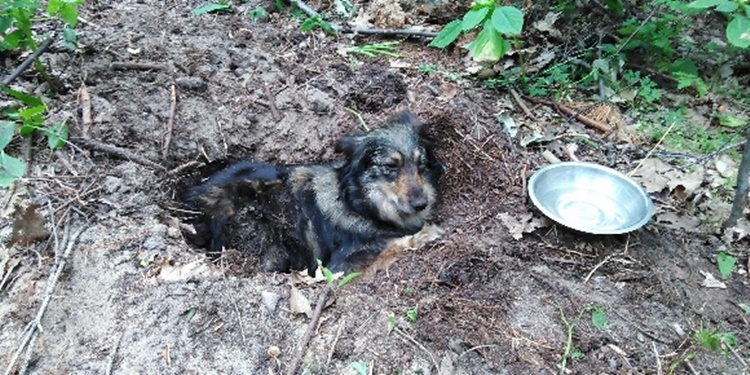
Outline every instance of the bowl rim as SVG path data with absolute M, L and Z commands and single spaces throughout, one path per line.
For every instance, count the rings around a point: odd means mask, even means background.
M 578 161 L 567 161 L 547 165 L 535 171 L 529 180 L 528 185 L 528 193 L 534 206 L 542 212 L 545 216 L 562 225 L 569 228 L 586 233 L 595 234 L 621 234 L 633 231 L 640 228 L 650 221 L 653 215 L 653 203 L 647 192 L 640 183 L 629 176 L 612 168 L 595 163 Z M 602 230 L 579 226 L 564 221 L 561 217 L 544 206 L 541 203 L 536 195 L 536 183 L 539 177 L 553 169 L 570 167 L 582 167 L 588 169 L 596 169 L 623 180 L 632 186 L 637 188 L 642 194 L 642 200 L 645 206 L 645 214 L 636 222 L 628 226 L 614 229 Z

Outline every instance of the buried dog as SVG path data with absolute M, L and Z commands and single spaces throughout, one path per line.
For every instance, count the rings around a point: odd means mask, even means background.
M 202 214 L 192 220 L 198 239 L 203 241 L 211 251 L 219 252 L 227 245 L 225 226 L 243 204 L 249 204 L 252 218 L 259 224 L 258 236 L 262 237 L 261 246 L 264 250 L 264 269 L 271 271 L 307 270 L 313 276 L 319 261 L 333 272 L 352 272 L 372 264 L 383 253 L 397 252 L 404 248 L 414 248 L 441 236 L 442 230 L 425 222 L 440 199 L 439 183 L 444 167 L 436 155 L 433 142 L 426 136 L 422 125 L 413 114 L 404 110 L 385 127 L 363 134 L 344 136 L 336 144 L 335 150 L 344 156 L 344 160 L 326 164 L 279 166 L 242 160 L 216 173 L 200 184 L 188 190 L 184 201 Z M 391 261 L 383 260 L 386 267 Z

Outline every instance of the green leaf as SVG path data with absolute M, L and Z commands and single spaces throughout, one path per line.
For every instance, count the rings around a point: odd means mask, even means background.
M 601 306 L 596 306 L 592 309 L 592 313 L 591 317 L 593 326 L 600 330 L 606 330 L 606 326 L 608 318 Z
M 624 9 L 623 5 L 622 0 L 604 0 L 605 4 L 609 9 L 611 11 L 617 15 L 618 16 L 622 16 L 624 13 Z
M 47 14 L 52 15 L 56 14 L 63 5 L 62 1 L 58 0 L 50 0 L 47 7 L 46 12 Z
M 717 259 L 718 267 L 720 273 L 722 277 L 726 278 L 730 276 L 735 268 L 736 262 L 736 258 L 723 252 L 719 252 L 717 255 Z
M 731 45 L 744 49 L 750 47 L 750 18 L 739 14 L 727 25 L 726 34 L 727 38 Z
M 746 123 L 746 121 L 739 118 L 735 116 L 729 115 L 719 115 L 719 124 L 726 127 L 733 128 L 738 128 L 744 126 Z
M 0 16 L 0 34 L 5 34 L 5 31 L 11 26 L 13 22 L 13 18 L 9 16 Z
M 76 27 L 78 20 L 78 12 L 74 6 L 66 5 L 61 8 L 59 13 L 64 22 L 68 24 L 71 27 Z
M 464 16 L 462 22 L 462 30 L 467 31 L 472 30 L 485 20 L 490 10 L 490 7 L 482 7 L 477 9 L 473 9 L 467 12 Z
M 728 0 L 725 0 L 715 8 L 715 11 L 725 13 L 729 13 L 733 12 L 738 9 L 739 6 L 737 2 Z
M 21 101 L 28 106 L 33 107 L 39 106 L 43 106 L 44 104 L 41 99 L 35 96 L 11 89 L 10 87 L 0 85 L 0 89 L 4 91 L 9 95 Z
M 750 315 L 750 304 L 744 303 L 739 303 L 739 307 L 743 310 L 745 314 Z
M 228 11 L 231 7 L 228 3 L 220 1 L 215 3 L 206 3 L 194 9 L 193 14 L 194 16 L 198 16 L 214 12 L 224 12 Z
M 18 29 L 5 36 L 2 42 L 2 48 L 6 50 L 12 50 L 17 48 L 20 43 L 24 38 L 25 35 L 23 31 Z
M 435 38 L 431 42 L 429 46 L 438 48 L 442 49 L 446 47 L 452 43 L 460 34 L 462 30 L 462 20 L 453 20 L 445 26 Z
M 709 8 L 714 7 L 720 4 L 724 0 L 696 0 L 688 4 L 689 9 L 690 8 L 701 9 L 705 9 Z
M 14 133 L 15 127 L 15 123 L 12 121 L 0 121 L 0 151 L 4 150 L 7 145 L 11 142 Z
M 472 57 L 474 61 L 482 63 L 493 63 L 499 61 L 505 54 L 509 50 L 510 46 L 509 42 L 504 39 L 488 21 L 483 29 L 468 47 L 472 53 Z
M 1 151 L 0 152 L 0 187 L 8 187 L 15 180 L 23 176 L 26 170 L 26 166 L 21 160 L 8 155 Z
M 367 370 L 367 366 L 366 362 L 357 361 L 359 362 L 355 362 L 351 363 L 351 365 L 359 375 L 366 375 L 368 374 Z
M 69 129 L 67 125 L 63 123 L 59 123 L 50 127 L 47 131 L 48 144 L 51 150 L 56 150 L 65 146 L 69 138 Z
M 267 17 L 267 11 L 262 7 L 258 7 L 248 12 L 248 16 L 251 21 L 257 21 L 261 19 L 263 19 Z
M 511 35 L 517 35 L 521 33 L 524 21 L 522 12 L 518 9 L 514 7 L 505 6 L 503 7 L 499 7 L 494 10 L 491 18 L 492 24 L 495 29 L 502 34 Z
M 416 306 L 415 308 L 411 309 L 407 309 L 406 314 L 407 318 L 413 322 L 416 322 L 418 318 L 418 310 Z
M 362 272 L 354 272 L 347 275 L 341 279 L 338 283 L 338 287 L 342 287 L 348 283 L 352 280 L 361 275 L 362 275 Z
M 672 63 L 670 67 L 670 73 L 674 74 L 679 72 L 698 77 L 698 69 L 695 63 L 692 61 L 684 59 L 679 59 Z
M 47 107 L 42 104 L 43 105 L 39 105 L 21 110 L 19 113 L 20 117 L 24 119 L 24 120 L 28 120 L 33 118 L 45 112 Z

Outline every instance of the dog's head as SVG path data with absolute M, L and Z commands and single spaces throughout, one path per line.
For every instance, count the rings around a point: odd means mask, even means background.
M 402 232 L 415 233 L 422 228 L 431 210 L 439 198 L 439 180 L 444 167 L 435 154 L 433 142 L 425 135 L 422 123 L 411 113 L 405 110 L 393 118 L 387 126 L 364 134 L 345 136 L 337 142 L 336 151 L 345 154 L 346 160 L 340 170 L 340 187 L 343 198 L 352 209 L 365 216 L 372 217 L 397 229 Z

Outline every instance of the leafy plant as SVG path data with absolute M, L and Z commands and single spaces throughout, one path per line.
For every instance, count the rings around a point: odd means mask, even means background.
M 388 334 L 390 334 L 395 328 L 395 317 L 392 313 L 388 318 Z
M 256 7 L 255 9 L 248 11 L 248 16 L 251 21 L 257 21 L 263 19 L 265 19 L 268 15 L 266 10 L 262 7 Z
M 413 307 L 415 308 L 408 309 L 406 310 L 406 314 L 407 318 L 413 322 L 416 322 L 418 319 L 418 306 Z
M 698 342 L 703 347 L 717 353 L 722 353 L 727 357 L 730 353 L 729 349 L 726 346 L 736 347 L 736 341 L 733 333 L 718 333 L 715 331 L 701 328 L 699 331 L 694 334 L 692 338 Z
M 736 262 L 736 258 L 723 252 L 719 252 L 717 255 L 717 263 L 719 271 L 722 277 L 726 278 L 730 276 L 735 268 Z
M 333 283 L 336 279 L 336 275 L 329 269 L 323 266 L 321 260 L 316 260 L 326 280 L 329 284 Z M 347 275 L 346 275 L 337 282 L 337 287 L 340 288 L 347 284 L 357 277 L 359 277 L 363 272 L 353 272 Z
M 471 31 L 481 26 L 482 28 L 468 48 L 472 52 L 472 57 L 475 61 L 493 63 L 499 61 L 510 48 L 510 42 L 502 36 L 515 37 L 521 33 L 523 27 L 524 19 L 522 11 L 512 6 L 498 6 L 496 0 L 478 0 L 474 6 L 464 16 L 462 20 L 454 20 L 447 24 L 429 45 L 442 49 L 454 42 L 461 34 Z
M 745 0 L 695 0 L 687 5 L 688 8 L 703 10 L 711 9 L 724 14 L 731 19 L 726 28 L 726 36 L 729 43 L 739 48 L 746 49 L 750 47 L 750 7 Z
M 205 3 L 197 7 L 193 11 L 193 16 L 199 16 L 204 15 L 210 13 L 227 12 L 231 10 L 231 5 L 223 1 L 219 1 L 217 2 L 213 2 Z
M 368 57 L 374 57 L 379 54 L 388 56 L 393 57 L 401 57 L 401 56 L 395 46 L 399 45 L 403 41 L 391 41 L 389 42 L 377 43 L 361 46 L 352 46 L 346 49 L 348 52 L 360 54 L 364 55 Z
M 359 375 L 367 375 L 367 363 L 362 361 L 359 361 L 351 363 L 351 365 Z
M 314 17 L 309 17 L 300 25 L 300 30 L 304 32 L 309 32 L 317 28 L 322 29 L 325 33 L 334 35 L 335 31 L 329 22 L 326 21 L 319 16 Z
M 603 307 L 597 305 L 591 308 L 591 317 L 593 326 L 600 330 L 606 330 L 607 328 L 608 317 L 604 311 Z

